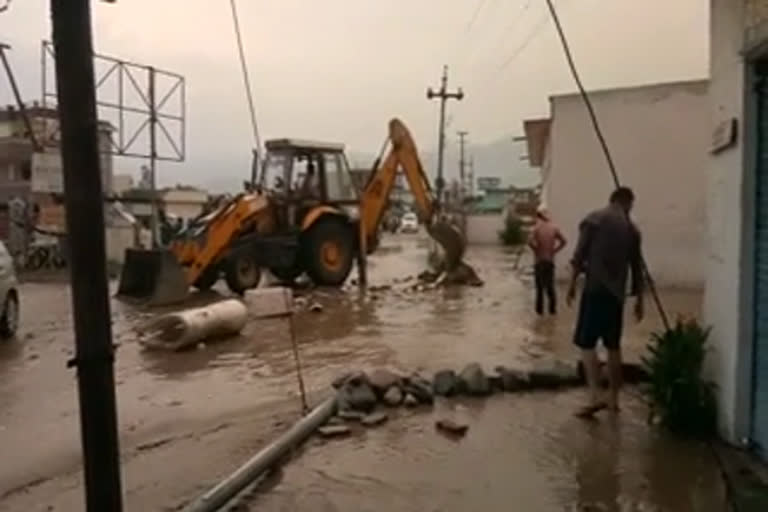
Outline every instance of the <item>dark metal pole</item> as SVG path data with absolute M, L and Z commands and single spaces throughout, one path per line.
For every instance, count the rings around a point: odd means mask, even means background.
M 37 139 L 32 127 L 31 121 L 21 96 L 16 80 L 6 56 L 5 50 L 10 49 L 9 45 L 0 42 L 0 58 L 2 61 L 12 89 L 15 98 L 18 105 L 19 111 L 28 133 L 28 135 L 32 143 L 35 150 L 38 151 L 41 149 L 40 143 Z
M 90 9 L 89 0 L 50 0 L 57 80 L 58 106 L 62 141 L 61 148 L 63 165 L 67 232 L 70 244 L 70 263 L 76 354 L 69 365 L 77 368 L 84 467 L 86 510 L 90 512 L 121 512 L 122 505 L 116 406 L 113 366 L 114 354 L 111 331 L 111 320 L 106 268 L 104 218 L 98 140 Z
M 156 131 L 157 126 L 156 95 L 155 91 L 156 79 L 155 67 L 148 66 L 148 96 L 150 115 L 149 119 L 150 155 L 150 168 L 151 190 L 152 195 L 151 212 L 152 246 L 153 249 L 159 247 L 159 224 L 156 171 L 157 164 Z

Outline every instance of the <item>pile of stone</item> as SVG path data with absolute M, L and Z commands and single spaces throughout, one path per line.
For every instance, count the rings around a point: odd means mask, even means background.
M 525 370 L 497 366 L 489 375 L 479 363 L 468 364 L 458 373 L 450 368 L 436 372 L 430 380 L 419 373 L 405 375 L 385 369 L 378 369 L 368 373 L 360 371 L 344 374 L 332 382 L 337 394 L 337 414 L 320 431 L 321 435 L 328 437 L 342 436 L 351 433 L 349 423 L 358 423 L 366 427 L 373 427 L 385 423 L 389 417 L 383 408 L 393 408 L 401 406 L 414 407 L 433 404 L 436 396 L 443 397 L 468 396 L 485 397 L 497 392 L 518 392 L 538 390 L 552 390 L 583 385 L 584 381 L 583 372 L 579 366 L 557 361 Z M 444 424 L 437 424 L 438 429 L 447 429 Z

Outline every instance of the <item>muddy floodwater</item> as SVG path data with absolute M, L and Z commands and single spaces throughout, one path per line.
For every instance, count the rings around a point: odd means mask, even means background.
M 596 510 L 723 510 L 716 469 L 706 447 L 674 441 L 646 426 L 644 406 L 629 392 L 621 416 L 586 424 L 571 417 L 583 396 L 575 391 L 558 394 L 507 395 L 482 402 L 439 405 L 433 412 L 407 412 L 379 428 L 336 443 L 310 442 L 248 506 L 260 510 L 474 510 L 565 510 L 580 503 L 598 503 Z M 287 319 L 251 321 L 239 338 L 201 345 L 184 353 L 151 353 L 140 348 L 134 329 L 149 313 L 113 301 L 113 329 L 117 350 L 116 371 L 126 510 L 169 510 L 205 489 L 289 425 L 298 415 L 298 390 Z M 477 361 L 490 369 L 499 364 L 521 367 L 552 358 L 575 360 L 570 339 L 574 313 L 563 305 L 557 318 L 533 316 L 530 276 L 514 267 L 515 256 L 496 247 L 468 249 L 468 260 L 486 282 L 485 287 L 409 292 L 410 278 L 425 268 L 426 243 L 419 235 L 391 237 L 370 261 L 371 291 L 362 296 L 355 287 L 307 292 L 306 301 L 321 303 L 322 312 L 301 311 L 295 319 L 306 383 L 314 401 L 327 392 L 329 382 L 343 370 L 384 366 L 405 371 L 433 371 Z M 0 345 L 0 444 L 4 463 L 0 465 L 0 510 L 82 510 L 76 375 L 65 366 L 73 351 L 69 288 L 63 283 L 27 283 L 22 286 L 22 328 L 17 340 Z M 650 331 L 660 326 L 651 303 L 648 318 L 640 326 L 627 319 L 626 358 L 639 359 Z M 465 440 L 448 441 L 433 431 L 436 414 L 462 414 L 472 426 Z M 663 292 L 664 303 L 671 312 L 698 313 L 701 297 L 695 292 Z M 215 294 L 193 298 L 193 304 L 216 299 Z M 179 472 L 178 457 L 184 457 L 184 472 Z

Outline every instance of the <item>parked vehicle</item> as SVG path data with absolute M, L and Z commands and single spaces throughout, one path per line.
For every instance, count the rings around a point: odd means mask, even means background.
M 401 233 L 414 233 L 418 232 L 419 226 L 418 219 L 415 213 L 411 212 L 404 214 L 401 220 L 400 229 Z
M 0 339 L 7 339 L 12 337 L 16 334 L 19 323 L 19 304 L 18 283 L 14 267 L 13 259 L 3 242 L 0 241 L 0 296 L 2 299 L 2 311 L 0 314 Z

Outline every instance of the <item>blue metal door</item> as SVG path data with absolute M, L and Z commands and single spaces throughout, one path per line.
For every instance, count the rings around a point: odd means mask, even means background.
M 757 145 L 755 192 L 755 207 L 754 302 L 754 351 L 751 437 L 759 453 L 764 457 L 768 456 L 768 73 L 762 73 L 758 70 L 756 87 L 757 99 Z

